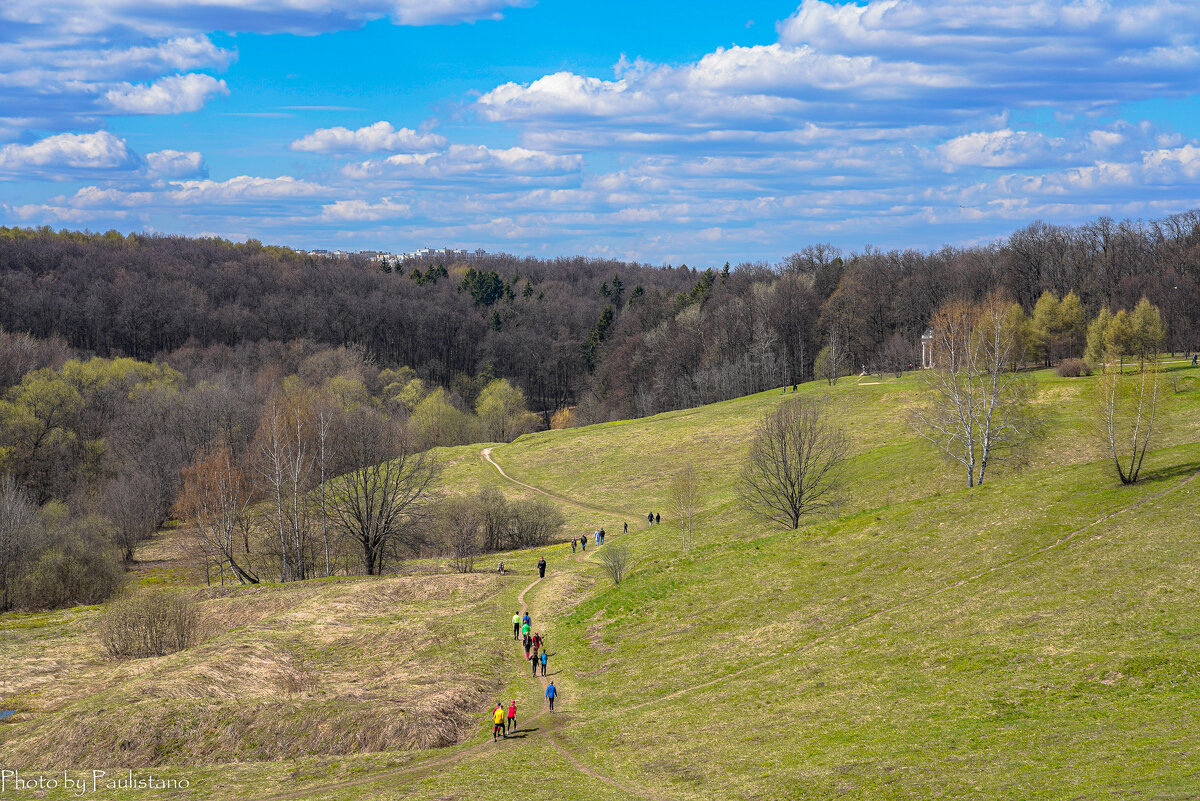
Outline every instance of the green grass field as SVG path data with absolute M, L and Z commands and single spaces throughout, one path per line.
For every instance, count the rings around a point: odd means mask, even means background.
M 569 545 L 501 555 L 515 575 L 420 575 L 262 587 L 205 600 L 215 636 L 190 651 L 132 665 L 105 661 L 88 630 L 95 609 L 0 617 L 0 706 L 20 713 L 0 727 L 0 762 L 33 772 L 128 765 L 189 782 L 188 790 L 101 792 L 110 798 L 508 799 L 525 794 L 557 799 L 1193 798 L 1199 796 L 1200 566 L 1200 371 L 1180 366 L 1184 390 L 1167 398 L 1162 436 L 1137 485 L 1121 486 L 1093 443 L 1089 380 L 1037 374 L 1048 433 L 1021 465 L 1001 465 L 982 488 L 966 489 L 963 474 L 931 453 L 908 429 L 905 412 L 919 391 L 914 377 L 846 379 L 833 388 L 804 384 L 803 393 L 826 397 L 853 443 L 849 490 L 840 518 L 819 520 L 796 532 L 771 528 L 740 509 L 735 483 L 755 420 L 784 398 L 773 392 L 646 419 L 534 434 L 490 451 L 509 477 L 558 497 L 574 536 L 602 527 L 637 554 L 637 569 L 617 588 L 595 566 L 596 548 L 573 557 Z M 551 644 L 551 670 L 562 695 L 555 714 L 540 714 L 542 685 L 532 679 L 507 623 L 525 588 L 524 601 Z M 501 476 L 472 446 L 445 450 L 447 490 L 466 492 L 491 484 L 518 498 L 536 493 Z M 665 493 L 674 470 L 694 462 L 705 486 L 693 550 L 684 551 Z M 486 717 L 491 704 L 514 697 L 521 704 L 522 736 L 493 746 Z M 146 727 L 164 730 L 155 752 L 120 754 L 121 737 Z M 547 579 L 532 584 L 539 554 L 551 563 Z M 647 511 L 662 513 L 662 526 L 646 529 Z M 452 727 L 432 727 L 438 716 L 459 721 Z

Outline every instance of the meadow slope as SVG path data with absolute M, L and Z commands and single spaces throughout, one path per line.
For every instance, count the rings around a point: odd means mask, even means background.
M 182 728 L 199 721 L 218 733 L 161 740 L 151 756 L 139 751 L 103 764 L 147 765 L 191 784 L 185 791 L 112 793 L 112 798 L 508 798 L 527 791 L 558 799 L 847 798 L 1190 798 L 1200 794 L 1195 714 L 1200 676 L 1200 511 L 1200 371 L 1180 367 L 1181 392 L 1168 398 L 1163 435 L 1138 485 L 1122 487 L 1091 443 L 1090 381 L 1037 373 L 1049 433 L 1021 465 L 1004 466 L 974 490 L 909 432 L 904 410 L 918 392 L 914 378 L 848 379 L 831 388 L 809 383 L 801 391 L 828 401 L 853 443 L 849 490 L 839 518 L 784 532 L 748 517 L 736 500 L 736 477 L 755 420 L 785 398 L 774 392 L 652 418 L 534 434 L 490 450 L 508 481 L 472 447 L 446 450 L 446 488 L 461 493 L 492 484 L 517 497 L 544 491 L 560 501 L 573 535 L 602 526 L 639 559 L 635 574 L 615 588 L 595 566 L 596 548 L 574 556 L 566 545 L 501 556 L 516 575 L 409 576 L 317 582 L 221 594 L 206 601 L 216 636 L 189 652 L 128 666 L 102 660 L 87 632 L 93 609 L 0 618 L 6 664 L 0 695 L 21 712 L 0 728 L 0 761 L 44 768 L 90 768 L 111 739 L 83 748 L 107 711 L 133 709 L 139 726 L 161 726 L 167 709 Z M 495 700 L 517 696 L 527 719 L 541 709 L 541 685 L 531 679 L 506 622 L 522 598 L 549 639 L 562 708 L 535 717 L 519 738 L 492 746 L 484 716 Z M 694 462 L 705 485 L 694 549 L 684 552 L 665 495 L 673 471 Z M 215 721 L 240 711 L 259 724 L 250 737 L 230 733 Z M 430 715 L 457 721 L 441 740 L 431 741 Z M 531 582 L 539 553 L 551 563 L 546 580 Z M 660 511 L 664 524 L 647 530 L 645 512 Z M 375 737 L 351 748 L 358 726 Z

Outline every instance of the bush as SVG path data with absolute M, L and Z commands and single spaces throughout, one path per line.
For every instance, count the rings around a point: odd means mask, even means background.
M 1061 361 L 1056 369 L 1056 374 L 1061 377 L 1071 377 L 1090 376 L 1092 373 L 1091 367 L 1083 360 L 1078 358 L 1069 358 Z
M 113 595 L 124 582 L 125 574 L 119 554 L 113 548 L 85 548 L 81 543 L 69 541 L 44 550 L 16 583 L 13 606 L 29 609 L 50 609 L 102 602 Z
M 140 658 L 166 655 L 190 647 L 198 641 L 200 630 L 200 614 L 198 605 L 193 599 L 178 592 L 166 589 L 140 591 L 122 596 L 106 606 L 100 619 L 99 634 L 102 645 L 111 656 L 118 658 Z
M 510 522 L 508 548 L 527 548 L 545 545 L 558 535 L 565 522 L 565 518 L 556 506 L 545 500 L 536 499 L 532 500 L 520 500 L 512 503 L 509 508 Z
M 601 549 L 598 555 L 597 560 L 605 574 L 613 581 L 614 585 L 619 585 L 633 567 L 634 563 L 632 553 L 627 547 L 621 544 L 614 544 Z

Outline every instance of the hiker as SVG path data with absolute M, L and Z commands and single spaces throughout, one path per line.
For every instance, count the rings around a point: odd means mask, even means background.
M 536 664 L 538 660 L 538 656 L 540 648 L 540 638 L 536 638 L 531 641 L 532 649 L 531 657 L 532 661 Z
M 505 727 L 505 712 L 502 704 L 498 702 L 493 713 L 494 726 L 493 735 L 493 742 L 496 742 L 497 734 L 501 735 L 502 737 L 507 738 L 507 733 Z
M 521 633 L 527 656 L 529 651 L 531 643 L 530 630 L 531 626 L 527 623 L 524 623 L 521 628 Z
M 787 389 L 785 385 L 782 389 L 781 394 L 782 394 L 786 395 Z
M 527 661 L 530 657 L 530 652 L 532 644 L 532 638 L 526 634 L 523 639 L 523 643 L 526 655 Z
M 595 530 L 593 535 L 594 539 L 594 544 L 598 546 L 600 543 L 600 530 Z
M 498 572 L 501 576 L 505 574 L 505 567 L 503 562 L 501 561 L 498 565 Z
M 544 638 L 540 634 L 535 632 L 533 638 L 533 643 L 536 649 L 542 647 L 544 642 Z
M 1195 354 L 1193 354 L 1192 359 L 1192 366 L 1198 366 L 1198 356 Z
M 627 534 L 628 532 L 628 525 L 627 521 L 623 523 L 623 534 Z
M 797 390 L 798 385 L 794 383 L 792 387 L 793 394 L 794 393 L 798 391 Z
M 515 613 L 512 619 L 513 627 L 513 638 L 518 639 L 521 622 L 521 619 L 519 611 Z
M 573 537 L 571 541 L 573 555 L 575 552 L 576 554 L 578 544 L 577 539 L 576 541 Z
M 544 558 L 540 558 L 538 564 L 539 578 L 544 578 L 547 564 Z
M 661 522 L 661 518 L 660 514 L 656 513 L 655 516 L 655 524 L 660 524 Z
M 517 707 L 515 698 L 513 699 L 508 707 L 507 720 L 507 726 L 515 732 L 515 720 Z
M 587 539 L 585 534 L 580 539 L 581 547 L 584 552 L 586 552 Z
M 540 660 L 541 670 L 541 674 L 544 678 L 546 675 L 547 664 L 548 658 L 548 653 L 543 650 L 541 654 Z
M 539 662 L 538 653 L 535 647 L 531 660 L 531 666 L 532 674 L 536 679 Z
M 550 712 L 553 712 L 555 700 L 558 693 L 553 681 L 551 681 L 546 688 L 546 698 L 548 699 Z
M 652 527 L 654 523 L 654 514 L 652 513 L 647 514 L 648 526 Z
M 603 544 L 605 537 L 605 530 L 602 528 L 599 533 L 599 538 L 600 544 Z
M 523 624 L 527 624 L 531 625 L 531 618 L 528 612 L 525 612 L 522 619 Z

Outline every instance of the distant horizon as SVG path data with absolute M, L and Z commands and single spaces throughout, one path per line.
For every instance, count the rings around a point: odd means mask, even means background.
M 434 6 L 414 0 L 345 0 L 320 11 L 268 0 L 247 9 L 234 0 L 205 0 L 174 10 L 143 0 L 97 6 L 85 0 L 14 0 L 0 9 L 0 23 L 14 33 L 0 60 L 0 224 L 255 239 L 306 249 L 378 250 L 379 243 L 455 242 L 462 248 L 546 258 L 567 254 L 658 264 L 775 261 L 809 243 L 832 242 L 844 251 L 986 245 L 1036 220 L 1072 226 L 1100 216 L 1151 220 L 1200 205 L 1200 8 L 1163 0 L 1080 3 L 1069 0 L 1015 0 L 1002 6 L 973 0 L 748 0 L 742 3 L 583 3 L 564 0 L 447 0 Z

